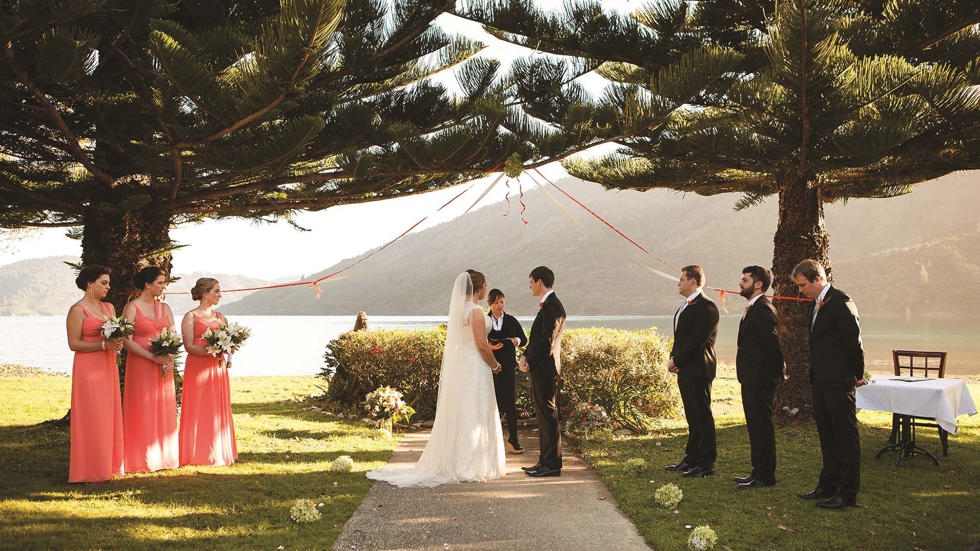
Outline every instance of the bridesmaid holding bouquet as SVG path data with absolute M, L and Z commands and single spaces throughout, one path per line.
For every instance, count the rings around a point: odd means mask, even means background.
M 116 355 L 123 345 L 120 339 L 105 340 L 101 328 L 108 318 L 116 315 L 113 306 L 102 301 L 110 290 L 109 269 L 98 264 L 82 267 L 75 281 L 78 288 L 84 292 L 83 298 L 71 306 L 66 319 L 68 347 L 75 352 L 72 373 L 72 393 L 70 419 L 70 453 L 68 482 L 108 482 L 113 476 L 124 474 L 124 452 L 122 416 Z
M 179 464 L 176 400 L 173 370 L 174 358 L 168 355 L 154 355 L 150 343 L 165 328 L 174 328 L 173 315 L 168 305 L 159 301 L 166 287 L 166 277 L 159 267 L 147 267 L 137 273 L 133 280 L 139 295 L 124 307 L 124 318 L 132 321 L 135 327 L 135 334 L 124 342 L 127 350 L 123 407 L 123 423 L 125 439 L 125 463 L 127 472 L 148 472 L 177 468 Z
M 231 465 L 238 458 L 230 399 L 230 383 L 227 369 L 222 357 L 215 357 L 206 351 L 206 344 L 202 336 L 208 329 L 218 329 L 227 320 L 214 309 L 221 297 L 219 282 L 212 278 L 200 278 L 191 291 L 192 298 L 199 301 L 199 306 L 189 312 L 183 317 L 181 330 L 185 349 L 188 354 L 185 367 L 181 419 L 179 434 L 180 448 L 180 465 Z

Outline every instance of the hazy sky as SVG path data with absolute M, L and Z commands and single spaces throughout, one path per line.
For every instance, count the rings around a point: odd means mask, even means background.
M 312 231 L 302 233 L 285 223 L 257 225 L 245 220 L 210 221 L 173 229 L 170 236 L 178 243 L 188 245 L 174 252 L 175 271 L 183 273 L 191 272 L 234 273 L 269 279 L 308 275 L 388 242 L 425 216 L 432 215 L 417 230 L 450 220 L 462 214 L 491 183 L 491 179 L 477 181 L 477 186 L 441 212 L 434 214 L 435 210 L 470 184 L 421 195 L 365 204 L 340 206 L 313 213 L 301 213 L 296 219 L 299 225 Z M 80 242 L 65 237 L 65 229 L 34 230 L 28 236 L 14 239 L 0 231 L 0 266 L 30 258 L 60 255 L 81 256 Z M 484 32 L 477 24 L 444 15 L 439 21 L 449 32 L 464 34 L 482 40 L 490 46 L 481 53 L 508 61 L 531 52 L 498 41 Z M 504 200 L 506 190 L 502 181 L 480 202 L 480 206 Z M 641 3 L 627 0 L 604 0 L 603 7 L 624 10 L 636 9 Z M 550 178 L 559 178 L 567 174 L 558 164 L 541 169 Z M 551 10 L 562 5 L 562 0 L 539 0 L 539 4 Z M 517 186 L 512 182 L 512 206 L 516 207 Z M 525 189 L 535 184 L 525 176 L 520 180 Z

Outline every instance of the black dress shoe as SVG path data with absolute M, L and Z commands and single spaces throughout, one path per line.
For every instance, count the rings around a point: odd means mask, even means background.
M 799 493 L 795 495 L 800 498 L 806 500 L 824 500 L 833 497 L 835 494 L 835 492 L 821 488 L 816 488 L 810 492 L 804 493 Z
M 753 478 L 750 474 L 750 476 L 744 477 L 734 477 L 734 481 L 738 484 L 743 484 L 749 482 L 753 480 Z
M 536 464 L 532 466 L 525 466 L 521 467 L 522 470 L 526 472 L 528 471 L 537 470 L 541 468 L 541 464 Z
M 845 507 L 856 507 L 856 497 L 852 496 L 848 497 L 844 496 L 838 494 L 825 500 L 816 503 L 817 507 L 828 509 L 841 509 Z
M 737 484 L 737 488 L 742 489 L 746 489 L 764 487 L 775 486 L 775 481 L 764 481 L 760 479 L 750 479 L 749 481 L 742 483 Z
M 682 473 L 682 477 L 689 478 L 704 478 L 713 475 L 714 471 L 713 467 L 706 467 L 696 466 Z
M 557 477 L 561 475 L 561 469 L 550 469 L 542 467 L 542 468 L 534 470 L 525 471 L 525 474 L 532 477 Z
M 664 468 L 668 471 L 677 472 L 681 472 L 689 470 L 695 467 L 695 465 L 687 463 L 683 461 L 679 463 L 674 465 L 669 465 Z

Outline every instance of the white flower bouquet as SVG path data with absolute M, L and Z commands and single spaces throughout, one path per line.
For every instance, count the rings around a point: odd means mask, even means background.
M 156 356 L 175 356 L 171 364 L 167 365 L 161 366 L 161 377 L 165 376 L 171 369 L 175 369 L 179 366 L 179 361 L 176 357 L 182 346 L 182 340 L 179 335 L 168 327 L 164 327 L 159 335 L 149 340 L 150 352 Z
M 218 357 L 228 354 L 226 367 L 231 368 L 231 355 L 238 350 L 244 341 L 250 337 L 250 329 L 237 323 L 230 323 L 224 322 L 216 329 L 208 329 L 202 336 L 207 352 L 213 356 Z
M 101 333 L 105 339 L 109 340 L 122 339 L 131 336 L 135 333 L 135 328 L 132 322 L 126 319 L 115 316 L 111 316 L 101 325 Z
M 377 420 L 380 426 L 387 426 L 388 430 L 392 430 L 397 423 L 403 419 L 407 422 L 416 411 L 404 401 L 402 393 L 391 387 L 380 387 L 365 396 L 364 407 L 371 418 Z
M 332 461 L 330 469 L 333 472 L 350 472 L 354 465 L 354 460 L 348 455 L 341 455 Z
M 317 501 L 310 499 L 298 499 L 290 510 L 290 516 L 293 521 L 297 523 L 308 523 L 321 519 L 321 514 L 317 507 Z
M 695 527 L 690 535 L 688 541 L 688 549 L 692 551 L 707 551 L 713 548 L 717 541 L 717 534 L 707 525 Z
M 683 493 L 681 489 L 673 483 L 669 483 L 658 488 L 655 492 L 654 497 L 657 503 L 668 509 L 675 509 L 683 498 Z

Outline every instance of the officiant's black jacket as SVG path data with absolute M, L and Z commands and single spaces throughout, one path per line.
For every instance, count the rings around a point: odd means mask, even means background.
M 678 376 L 684 378 L 714 380 L 716 373 L 716 356 L 714 348 L 718 329 L 719 317 L 718 307 L 701 293 L 677 315 L 673 346 L 670 354 L 679 370 Z
M 566 315 L 562 304 L 555 293 L 551 293 L 545 300 L 533 322 L 530 332 L 530 339 L 524 354 L 530 367 L 530 375 L 534 378 L 551 378 L 560 375 L 560 365 L 561 343 Z
M 823 307 L 819 309 L 810 331 L 810 381 L 813 385 L 825 388 L 853 388 L 858 380 L 863 378 L 865 365 L 857 307 L 848 295 L 832 285 L 825 296 Z M 811 306 L 808 322 L 812 317 L 815 301 Z
M 738 382 L 744 386 L 762 387 L 776 385 L 784 380 L 784 359 L 777 336 L 778 318 L 776 309 L 766 297 L 762 296 L 745 312 L 744 318 L 740 322 L 738 332 L 736 364 Z
M 514 317 L 504 311 L 502 322 L 502 326 L 500 330 L 491 329 L 488 335 L 488 339 L 499 340 L 504 346 L 498 350 L 493 351 L 494 356 L 499 363 L 505 367 L 514 367 L 517 365 L 516 350 L 520 347 L 526 345 L 528 341 L 523 329 L 518 320 Z M 519 342 L 518 347 L 514 346 L 510 338 L 518 338 Z M 492 323 L 492 314 L 488 314 L 488 323 Z

